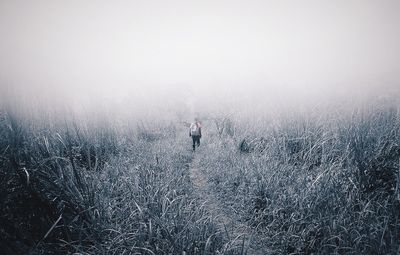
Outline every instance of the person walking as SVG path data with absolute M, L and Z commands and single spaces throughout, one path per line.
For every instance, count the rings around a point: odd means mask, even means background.
M 200 140 L 202 136 L 201 131 L 201 125 L 197 118 L 195 118 L 193 123 L 191 123 L 189 133 L 189 137 L 192 137 L 193 143 L 193 151 L 195 151 L 196 145 L 196 143 L 198 148 L 200 145 Z

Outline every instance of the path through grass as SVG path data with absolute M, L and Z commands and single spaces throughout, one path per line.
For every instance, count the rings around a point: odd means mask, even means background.
M 240 252 L 240 254 L 250 254 L 248 255 L 268 254 L 268 250 L 267 247 L 263 247 L 263 242 L 260 236 L 257 235 L 256 229 L 250 227 L 246 224 L 239 221 L 234 212 L 220 203 L 216 195 L 213 191 L 208 182 L 208 179 L 206 175 L 199 166 L 199 159 L 201 158 L 195 155 L 190 166 L 190 177 L 198 196 L 206 210 L 212 215 L 219 230 L 229 239 L 228 246 L 237 248 Z M 202 153 L 200 149 L 197 153 Z

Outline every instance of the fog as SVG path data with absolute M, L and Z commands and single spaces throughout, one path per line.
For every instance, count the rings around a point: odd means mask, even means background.
M 290 1 L 123 1 L 69 1 L 46 0 L 36 1 L 0 0 L 0 100 L 20 104 L 33 102 L 46 107 L 71 107 L 78 110 L 109 108 L 146 113 L 172 107 L 184 107 L 194 112 L 219 110 L 242 106 L 249 108 L 295 107 L 323 102 L 339 102 L 399 95 L 400 69 L 400 14 L 400 2 L 396 0 Z

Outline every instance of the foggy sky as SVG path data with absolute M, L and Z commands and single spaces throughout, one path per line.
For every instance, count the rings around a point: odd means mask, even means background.
M 290 103 L 295 99 L 306 101 L 312 98 L 323 98 L 331 95 L 350 96 L 369 94 L 383 95 L 398 91 L 400 79 L 400 0 L 281 1 L 236 1 L 232 0 L 216 1 L 108 1 L 40 0 L 34 1 L 0 0 L 0 91 L 12 90 L 26 97 L 39 96 L 55 102 L 70 101 L 78 104 L 83 101 L 145 104 L 149 102 L 168 103 L 171 99 L 185 102 L 202 101 L 216 104 L 225 100 L 245 100 L 256 102 L 266 99 Z

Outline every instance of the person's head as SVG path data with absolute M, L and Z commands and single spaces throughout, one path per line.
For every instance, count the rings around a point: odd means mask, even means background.
M 196 116 L 194 119 L 194 122 L 199 122 L 199 120 Z

